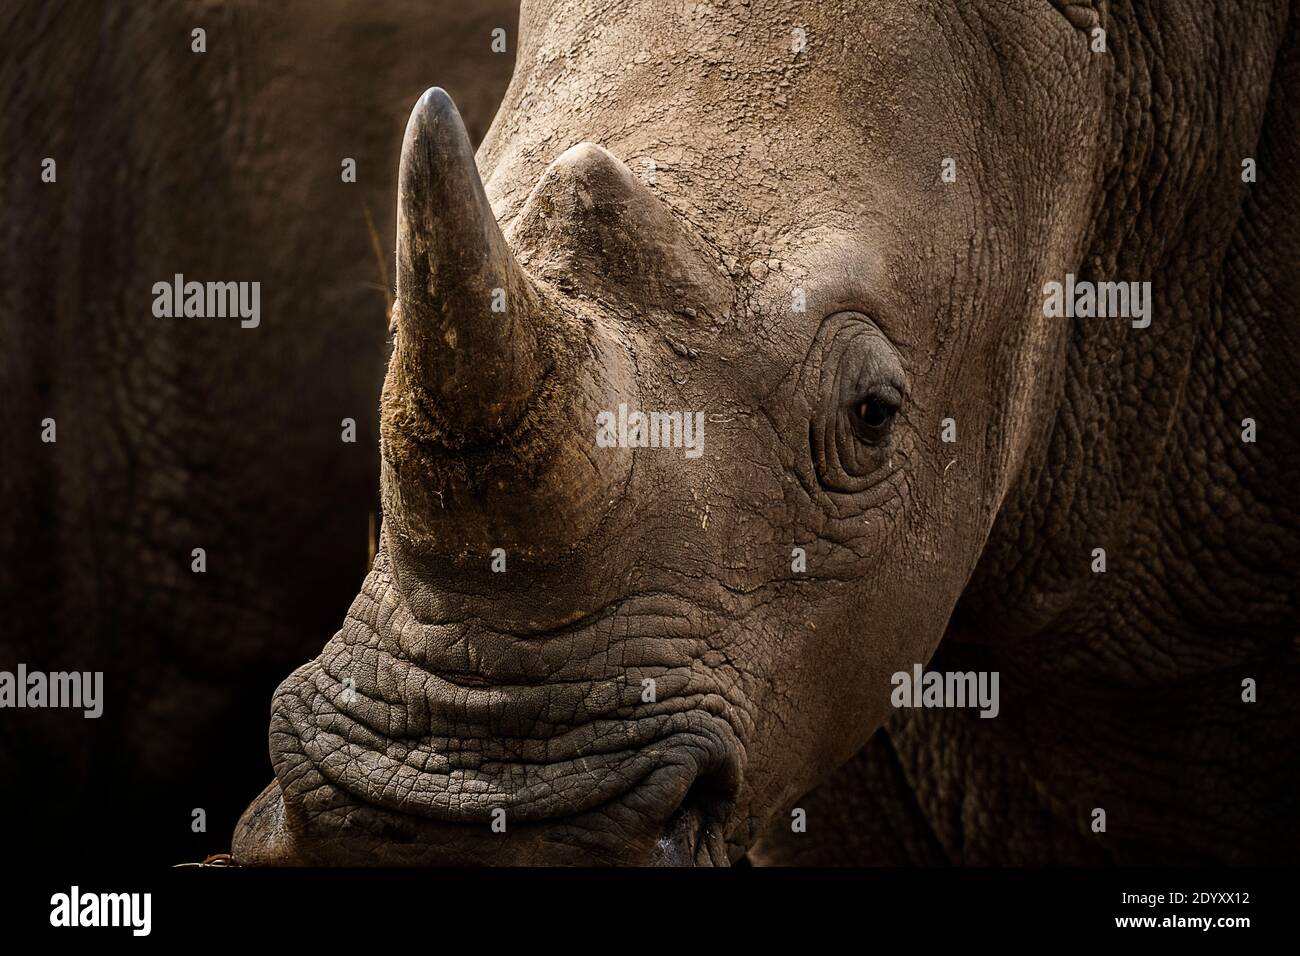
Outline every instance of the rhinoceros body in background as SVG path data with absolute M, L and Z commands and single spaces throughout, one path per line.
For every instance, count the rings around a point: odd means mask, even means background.
M 513 54 L 492 52 L 493 29 L 515 33 L 515 3 L 295 3 L 19 3 L 0 12 L 0 160 L 4 165 L 0 380 L 5 461 L 0 475 L 6 517 L 0 530 L 0 602 L 4 615 L 1 670 L 104 671 L 103 715 L 87 721 L 78 710 L 4 710 L 0 760 L 5 819 L 29 821 L 14 836 L 54 855 L 64 846 L 169 864 L 221 849 L 250 788 L 264 773 L 265 698 L 280 677 L 312 653 L 366 570 L 369 517 L 377 510 L 374 414 L 386 359 L 385 276 L 391 285 L 391 254 L 371 237 L 391 234 L 396 159 L 411 89 L 433 74 L 458 92 L 474 135 L 484 133 L 508 81 Z M 260 322 L 244 329 L 239 318 L 156 318 L 154 286 L 178 274 L 199 282 L 258 282 Z M 206 810 L 208 833 L 193 833 L 195 808 Z M 56 443 L 41 443 L 46 418 L 54 420 Z M 344 182 L 344 160 L 356 160 L 356 182 Z M 356 442 L 344 443 L 345 417 L 355 421 Z M 42 182 L 45 158 L 54 159 L 54 182 Z M 206 52 L 193 52 L 197 28 L 204 29 Z M 203 548 L 206 572 L 191 570 Z

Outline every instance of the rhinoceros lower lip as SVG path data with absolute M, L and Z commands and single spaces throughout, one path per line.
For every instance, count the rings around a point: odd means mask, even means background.
M 678 811 L 666 824 L 663 833 L 656 842 L 651 862 L 657 866 L 691 866 L 696 864 L 698 851 L 706 838 L 707 821 L 703 811 L 697 807 L 688 807 Z
M 585 813 L 649 785 L 663 794 L 665 816 L 699 776 L 713 776 L 730 763 L 730 728 L 716 715 L 697 707 L 628 719 L 600 718 L 535 737 L 496 734 L 479 725 L 473 731 L 447 724 L 428 729 L 417 738 L 389 739 L 318 697 L 305 705 L 314 709 L 278 721 L 277 736 L 284 742 L 276 770 L 283 779 L 297 779 L 308 767 L 325 781 L 376 807 L 431 820 L 471 824 L 487 822 L 495 811 L 504 810 L 512 820 L 531 822 Z M 288 734 L 297 734 L 296 746 L 288 742 Z
M 725 819 L 724 802 L 707 795 L 707 790 L 697 782 L 681 805 L 667 821 L 654 847 L 649 864 L 656 866 L 729 866 L 725 836 Z

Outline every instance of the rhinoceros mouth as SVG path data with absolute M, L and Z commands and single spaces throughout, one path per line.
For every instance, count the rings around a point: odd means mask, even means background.
M 743 748 L 732 726 L 733 708 L 704 658 L 711 642 L 701 617 L 669 612 L 661 600 L 631 600 L 580 618 L 540 639 L 495 631 L 479 622 L 417 620 L 381 559 L 341 630 L 317 658 L 295 671 L 276 691 L 270 736 L 273 761 L 284 804 L 284 817 L 324 847 L 344 829 L 367 840 L 405 846 L 404 858 L 416 862 L 471 862 L 479 854 L 510 862 L 511 835 L 526 830 L 527 862 L 548 862 L 536 845 L 561 841 L 565 860 L 675 864 L 726 863 L 725 834 L 741 781 Z M 418 851 L 423 844 L 474 848 L 429 856 Z M 613 829 L 620 850 L 607 854 L 598 836 Z
M 693 709 L 626 722 L 593 721 L 578 728 L 582 740 L 530 741 L 543 753 L 555 747 L 572 752 L 531 763 L 528 752 L 517 757 L 520 740 L 451 738 L 391 743 L 381 751 L 358 726 L 316 713 L 309 727 L 275 730 L 277 775 L 288 817 L 298 820 L 313 847 L 311 862 L 334 862 L 332 846 L 339 840 L 367 843 L 364 853 L 377 861 L 431 864 L 518 863 L 625 863 L 676 866 L 727 864 L 726 832 L 740 782 L 738 747 L 724 719 Z M 356 862 L 357 852 L 349 847 L 347 861 Z M 496 752 L 512 754 L 506 759 L 489 759 Z M 446 769 L 433 766 L 440 758 L 448 762 Z M 395 750 L 409 755 L 397 762 Z

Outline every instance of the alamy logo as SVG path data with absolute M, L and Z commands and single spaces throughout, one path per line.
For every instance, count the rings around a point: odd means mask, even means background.
M 686 458 L 695 459 L 703 454 L 704 432 L 704 412 L 643 412 L 630 409 L 623 403 L 618 406 L 617 412 L 603 411 L 596 415 L 596 445 L 601 448 L 684 448 Z
M 0 671 L 0 708 L 83 708 L 85 718 L 99 718 L 103 709 L 102 689 L 104 672 L 54 672 L 28 671 L 25 664 L 19 663 L 16 672 Z
M 154 295 L 153 315 L 160 318 L 184 317 L 209 318 L 239 317 L 241 328 L 256 328 L 260 323 L 260 282 L 212 282 L 184 281 L 184 275 L 177 273 L 172 282 L 158 281 L 151 287 Z
M 980 718 L 995 718 L 999 712 L 999 672 L 924 672 L 920 663 L 914 665 L 912 673 L 904 671 L 896 672 L 891 679 L 894 689 L 891 695 L 891 703 L 896 708 L 980 708 Z
M 1077 282 L 1073 273 L 1067 273 L 1064 283 L 1050 281 L 1043 286 L 1044 301 L 1043 316 L 1057 318 L 1105 318 L 1110 317 L 1131 318 L 1133 328 L 1147 328 L 1151 321 L 1151 282 L 1105 282 L 1095 283 L 1086 280 Z
M 135 936 L 148 936 L 151 931 L 151 893 L 81 893 L 78 886 L 73 885 L 68 893 L 56 893 L 51 898 L 50 925 L 56 927 L 131 927 Z

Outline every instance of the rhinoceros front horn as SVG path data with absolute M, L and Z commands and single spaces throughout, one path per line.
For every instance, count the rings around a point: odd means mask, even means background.
M 539 299 L 498 227 L 478 173 L 474 152 L 460 115 L 448 95 L 437 87 L 429 89 L 416 105 L 407 124 L 400 162 L 397 236 L 398 328 L 395 359 L 399 363 L 403 385 L 449 443 L 471 442 L 504 429 L 520 416 L 542 373 Z

